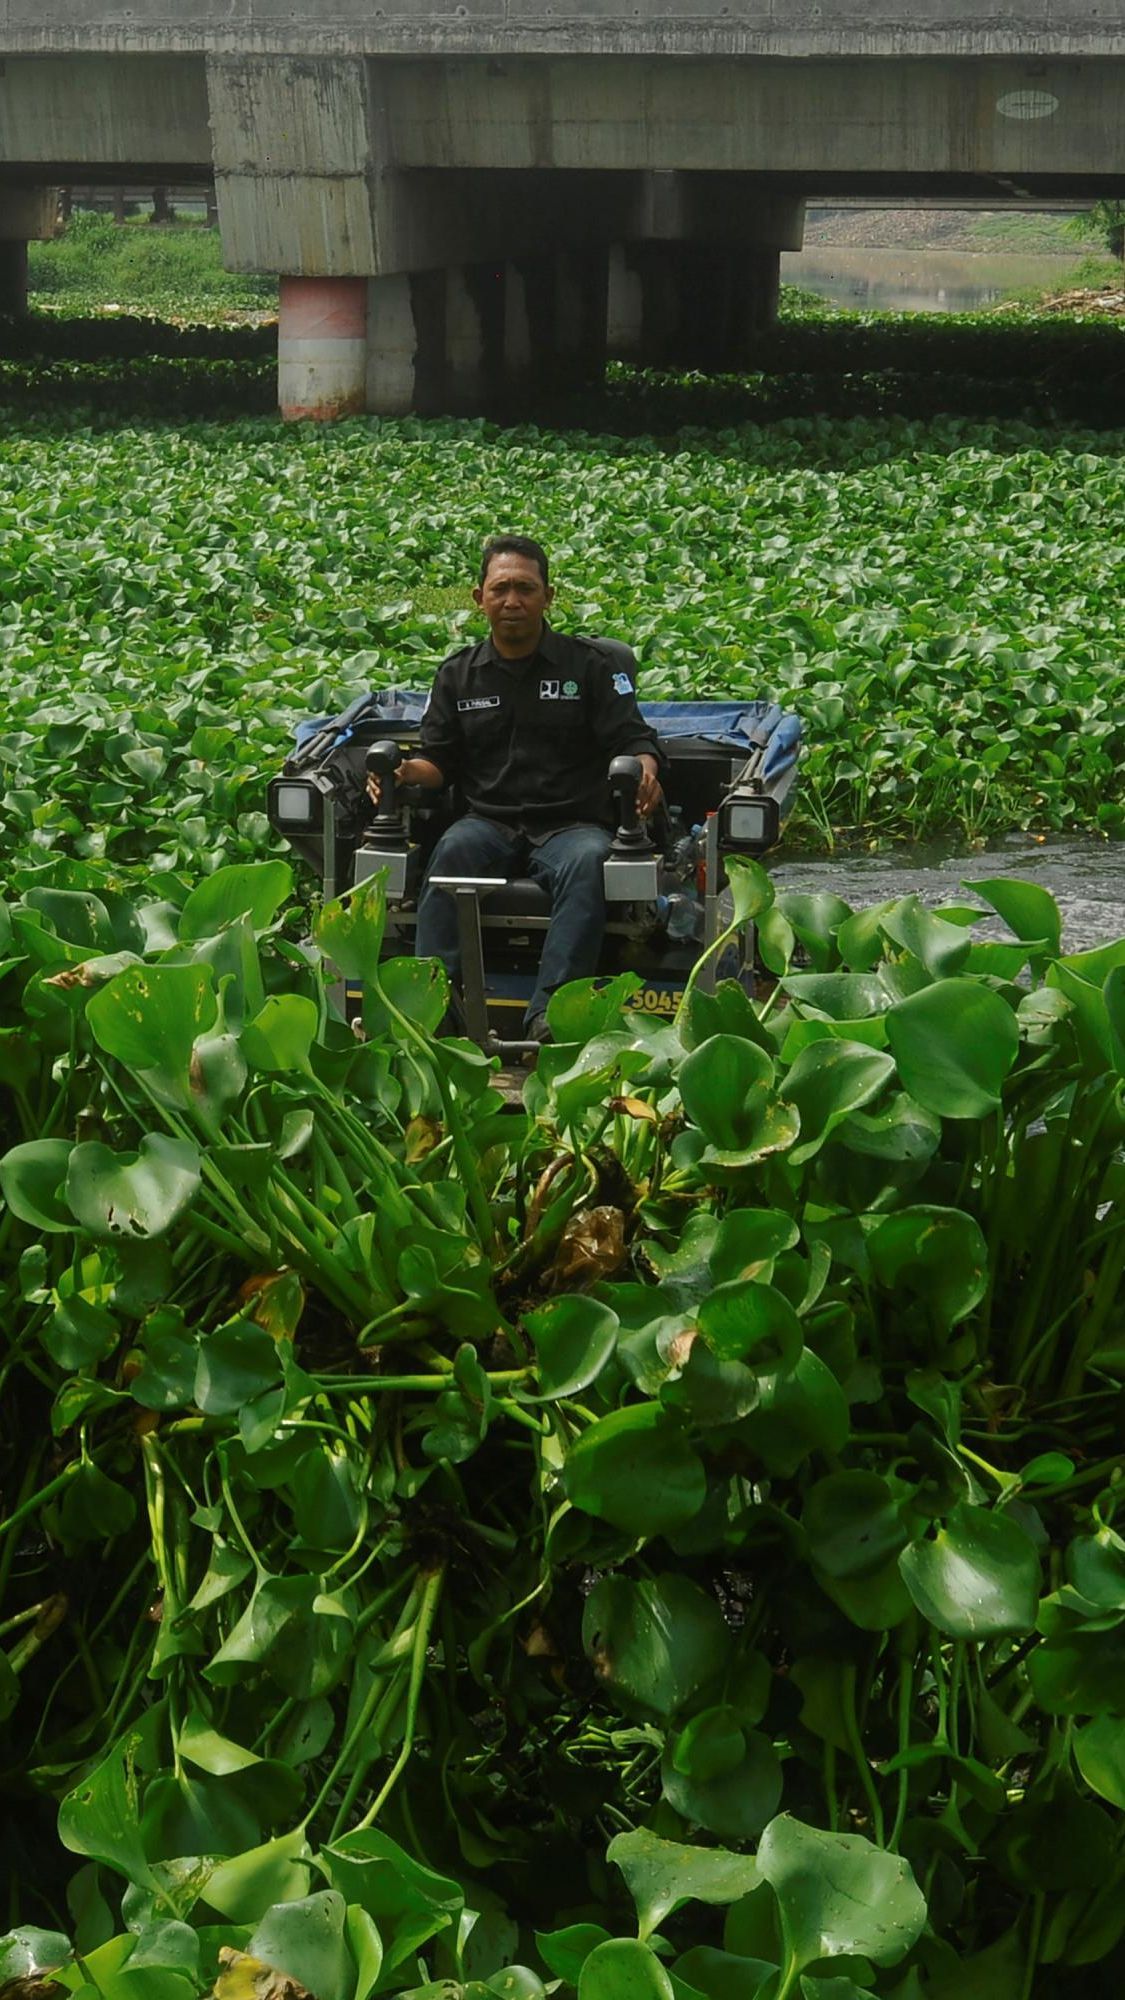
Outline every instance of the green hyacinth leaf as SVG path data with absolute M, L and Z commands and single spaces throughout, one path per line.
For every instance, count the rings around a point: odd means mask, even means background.
M 1104 1714 L 1097 1717 L 1076 1732 L 1073 1741 L 1076 1762 L 1084 1780 L 1098 1795 L 1120 1810 L 1125 1810 L 1125 1720 L 1119 1715 Z
M 30 1141 L 12 1148 L 0 1162 L 0 1190 L 12 1214 L 35 1229 L 50 1234 L 66 1233 L 74 1229 L 74 1215 L 65 1199 L 65 1182 L 72 1149 L 68 1139 L 46 1138 Z
M 381 872 L 370 877 L 349 896 L 327 904 L 314 924 L 314 938 L 321 951 L 344 978 L 370 984 L 377 984 L 386 916 L 385 875 Z
M 163 1236 L 190 1208 L 201 1181 L 200 1155 L 194 1144 L 160 1133 L 145 1134 L 136 1153 L 117 1153 L 97 1141 L 84 1142 L 72 1149 L 67 1176 L 67 1198 L 78 1221 L 93 1235 L 105 1240 L 147 1238 Z
M 1019 1027 L 1011 1007 L 995 991 L 964 977 L 940 979 L 896 1004 L 887 1016 L 888 1042 L 905 1088 L 922 1106 L 944 1118 L 979 1119 L 1000 1108 L 1002 1086 L 1019 1053 Z
M 248 916 L 255 932 L 267 930 L 293 889 L 293 869 L 281 859 L 256 863 L 229 865 L 218 869 L 195 887 L 188 897 L 180 916 L 179 937 L 182 943 L 211 937 L 244 915 Z
M 760 1875 L 756 1859 L 720 1848 L 703 1848 L 670 1841 L 643 1829 L 617 1835 L 607 1850 L 607 1858 L 621 1869 L 637 1910 L 640 1938 L 648 1938 L 669 1914 L 688 1901 L 697 1900 L 719 1906 L 735 1902 L 759 1885 Z
M 652 1403 L 614 1411 L 585 1430 L 568 1453 L 564 1475 L 567 1493 L 574 1505 L 639 1538 L 666 1533 L 695 1517 L 707 1494 L 703 1463 L 678 1424 Z
M 758 1869 L 775 1890 L 788 1963 L 801 1970 L 829 1957 L 862 1956 L 881 1966 L 895 1965 L 915 1943 L 926 1923 L 927 1907 L 907 1861 L 883 1851 L 861 1836 L 829 1833 L 786 1816 L 775 1819 L 762 1836 L 758 1851 Z
M 920 1614 L 952 1638 L 979 1640 L 1010 1634 L 1025 1634 L 1034 1629 L 1039 1599 L 1040 1567 L 1037 1549 L 1023 1529 L 1006 1514 L 963 1503 L 954 1510 L 933 1538 L 911 1543 L 898 1558 L 901 1575 Z
M 526 1398 L 530 1401 L 548 1401 L 577 1394 L 597 1378 L 615 1350 L 618 1327 L 617 1313 L 585 1294 L 558 1297 L 525 1316 L 524 1324 L 531 1337 L 537 1359 L 540 1396 Z
M 211 968 L 205 964 L 155 964 L 127 966 L 91 997 L 85 1015 L 99 1046 L 135 1073 L 151 1073 L 177 1101 L 191 1105 L 191 1066 L 196 1040 L 213 1028 L 219 1015 Z
M 802 1521 L 813 1561 L 821 1572 L 835 1579 L 868 1576 L 903 1549 L 908 1538 L 900 1507 L 886 1481 L 877 1474 L 858 1470 L 831 1474 L 815 1483 L 806 1497 Z
M 675 2000 L 675 1991 L 670 1978 L 658 1959 L 646 1944 L 638 1940 L 615 1938 L 597 1947 L 583 1962 L 578 1983 L 578 2000 Z
M 585 1601 L 582 1625 L 583 1645 L 601 1688 L 628 1711 L 668 1719 L 690 1705 L 724 1673 L 732 1645 L 731 1633 L 714 1598 L 689 1579 L 674 1573 L 637 1580 L 615 1571 L 600 1578 Z
M 247 1956 L 277 1970 L 321 2000 L 352 2000 L 355 1977 L 346 1937 L 346 1907 L 342 1895 L 331 1888 L 293 1901 L 279 1902 L 266 1911 L 246 1946 Z

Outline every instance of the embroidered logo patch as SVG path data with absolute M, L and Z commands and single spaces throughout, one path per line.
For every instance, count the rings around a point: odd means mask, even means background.
M 562 694 L 563 699 L 573 699 L 577 698 L 579 694 L 579 690 L 577 682 L 573 680 L 569 680 L 563 685 Z
M 630 695 L 633 691 L 633 685 L 627 673 L 623 672 L 616 672 L 613 677 L 614 690 L 620 695 Z
M 544 679 L 540 681 L 539 696 L 541 700 L 556 700 L 560 698 L 560 685 L 558 680 L 552 679 Z
M 502 704 L 499 695 L 494 696 L 459 699 L 457 703 L 458 712 L 466 712 L 498 708 Z

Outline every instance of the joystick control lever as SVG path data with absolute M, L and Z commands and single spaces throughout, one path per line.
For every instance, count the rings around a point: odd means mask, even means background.
M 406 897 L 410 858 L 406 829 L 399 807 L 396 775 L 405 755 L 395 741 L 385 738 L 371 745 L 365 753 L 365 772 L 379 781 L 379 801 L 364 831 L 362 843 L 354 853 L 353 878 L 356 886 L 376 872 L 382 872 L 387 900 L 397 903 Z
M 609 768 L 609 781 L 618 821 L 614 842 L 614 851 L 646 849 L 651 845 L 647 830 L 638 813 L 637 798 L 643 775 L 643 767 L 637 757 L 625 755 L 614 757 Z
M 618 824 L 603 870 L 604 888 L 607 904 L 649 904 L 657 897 L 659 882 L 659 860 L 652 844 L 647 826 L 638 812 L 638 794 L 643 775 L 643 766 L 637 757 L 622 754 L 610 762 L 608 778 Z
M 397 844 L 405 842 L 404 827 L 397 800 L 396 772 L 405 759 L 399 745 L 389 738 L 375 742 L 366 752 L 365 767 L 367 775 L 377 777 L 380 785 L 380 797 L 369 831 L 385 843 Z

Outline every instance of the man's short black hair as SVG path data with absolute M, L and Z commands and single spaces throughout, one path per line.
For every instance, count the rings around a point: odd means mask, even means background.
M 530 537 L 516 534 L 492 537 L 483 546 L 478 584 L 483 587 L 491 561 L 502 554 L 514 554 L 535 562 L 539 568 L 544 586 L 549 587 L 549 571 L 548 558 L 542 546 Z

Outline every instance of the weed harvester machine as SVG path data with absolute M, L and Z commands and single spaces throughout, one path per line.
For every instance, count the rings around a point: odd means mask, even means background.
M 639 979 L 630 1004 L 650 1015 L 671 1016 L 694 963 L 727 923 L 726 856 L 761 856 L 776 844 L 797 777 L 801 724 L 773 701 L 641 703 L 642 713 L 657 732 L 664 758 L 664 805 L 648 824 L 636 812 L 641 766 L 635 758 L 615 757 L 607 772 L 617 825 L 604 876 L 608 918 L 600 968 L 606 978 L 630 969 Z M 395 784 L 395 771 L 418 747 L 426 692 L 394 687 L 362 694 L 340 714 L 300 725 L 295 750 L 269 788 L 270 823 L 321 876 L 325 901 L 346 893 L 384 870 L 388 908 L 385 955 L 412 954 L 418 895 L 433 846 L 462 805 L 455 791 L 437 794 Z M 550 914 L 545 891 L 529 880 L 434 877 L 456 900 L 462 961 L 461 1019 L 464 1031 L 484 1049 L 511 1061 L 529 1046 L 518 1037 Z M 748 925 L 720 968 L 752 984 L 753 933 Z M 365 788 L 371 772 L 382 778 L 380 808 L 373 809 Z

